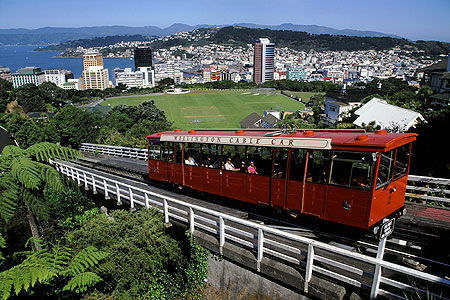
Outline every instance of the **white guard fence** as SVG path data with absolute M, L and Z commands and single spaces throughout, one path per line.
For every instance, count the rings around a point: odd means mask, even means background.
M 408 180 L 407 192 L 406 196 L 408 200 L 424 202 L 434 202 L 434 204 L 442 205 L 450 203 L 450 192 L 449 188 L 450 184 L 450 179 L 426 177 L 425 176 L 409 175 Z M 134 148 L 84 143 L 80 147 L 80 151 L 90 152 L 95 153 L 114 156 L 130 158 L 142 160 L 147 160 L 147 149 Z
M 446 279 L 389 262 L 383 260 L 384 247 L 386 240 L 380 242 L 377 257 L 371 257 L 282 231 L 188 203 L 124 183 L 80 168 L 74 165 L 58 161 L 51 161 L 58 171 L 87 189 L 104 194 L 106 199 L 113 197 L 119 202 L 125 201 L 129 202 L 131 208 L 144 207 L 154 207 L 163 213 L 165 223 L 175 220 L 186 224 L 192 234 L 197 229 L 217 237 L 221 254 L 225 243 L 232 243 L 249 250 L 253 251 L 258 271 L 263 257 L 275 259 L 296 268 L 305 281 L 304 290 L 308 293 L 308 285 L 313 275 L 329 278 L 366 290 L 372 300 L 379 295 L 401 299 L 405 299 L 405 294 L 420 295 L 425 298 L 432 294 L 436 297 L 448 296 L 450 281 Z

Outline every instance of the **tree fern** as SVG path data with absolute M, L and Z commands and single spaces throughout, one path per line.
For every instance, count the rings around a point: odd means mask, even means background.
M 14 214 L 18 204 L 17 201 L 17 196 L 18 188 L 10 173 L 5 171 L 3 174 L 0 174 L 0 218 L 8 221 Z
M 89 247 L 74 255 L 70 248 L 60 246 L 56 246 L 51 250 L 43 250 L 34 252 L 30 255 L 20 264 L 10 269 L 0 273 L 0 295 L 3 299 L 7 299 L 11 294 L 12 289 L 17 296 L 22 290 L 27 291 L 38 283 L 51 283 L 52 279 L 58 277 L 69 279 L 63 290 L 78 292 L 86 291 L 90 287 L 102 280 L 96 273 L 86 270 L 91 269 L 97 265 L 99 260 L 104 259 L 107 254 L 98 250 L 94 247 Z M 73 264 L 76 260 L 78 266 L 84 266 L 83 272 L 74 272 Z
M 25 150 L 26 155 L 34 158 L 38 161 L 47 161 L 51 158 L 56 158 L 64 160 L 76 159 L 82 155 L 77 150 L 66 147 L 64 147 L 51 143 L 47 142 L 43 142 L 31 146 Z
M 95 273 L 93 272 L 84 272 L 79 274 L 78 274 L 69 280 L 69 282 L 64 286 L 63 290 L 66 291 L 73 291 L 78 293 L 83 292 L 85 292 L 89 287 L 94 285 L 99 282 L 103 279 Z
M 18 183 L 26 188 L 33 189 L 38 189 L 41 185 L 41 180 L 39 166 L 34 161 L 27 157 L 21 157 L 15 158 L 11 161 L 11 173 L 13 177 Z
M 48 206 L 45 202 L 43 197 L 40 197 L 31 191 L 26 189 L 23 189 L 21 193 L 23 201 L 27 207 L 33 214 L 36 217 L 41 220 L 48 221 L 50 217 L 49 212 Z

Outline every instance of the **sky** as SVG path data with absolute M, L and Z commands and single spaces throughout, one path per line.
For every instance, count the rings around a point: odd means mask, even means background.
M 76 27 L 114 25 L 135 26 L 156 26 L 164 28 L 176 23 L 183 23 L 191 25 L 203 24 L 218 25 L 240 23 L 253 23 L 267 25 L 276 25 L 284 23 L 290 23 L 302 25 L 318 25 L 341 29 L 369 30 L 392 34 L 410 39 L 437 40 L 450 42 L 450 0 L 305 0 L 228 0 L 224 1 L 204 0 L 80 0 L 73 1 L 57 0 L 0 0 L 0 28 L 22 28 L 33 29 L 43 27 Z

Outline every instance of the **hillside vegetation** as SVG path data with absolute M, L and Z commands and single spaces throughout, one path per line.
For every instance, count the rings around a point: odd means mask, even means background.
M 450 50 L 450 43 L 431 41 L 422 41 L 412 42 L 402 38 L 386 37 L 362 37 L 322 34 L 310 34 L 305 32 L 301 32 L 284 30 L 254 29 L 243 27 L 229 27 L 220 28 L 211 39 L 215 43 L 238 45 L 253 44 L 258 38 L 263 37 L 268 38 L 275 43 L 277 47 L 288 47 L 297 50 L 330 50 L 335 51 L 343 50 L 348 51 L 367 50 L 371 49 L 378 50 L 383 50 L 390 49 L 394 47 L 407 47 L 418 50 L 422 50 L 427 54 L 437 55 L 438 54 L 447 54 Z

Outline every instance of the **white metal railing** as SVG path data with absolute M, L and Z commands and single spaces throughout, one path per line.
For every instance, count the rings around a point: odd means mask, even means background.
M 129 158 L 143 160 L 147 160 L 147 153 L 148 153 L 147 149 L 134 148 L 128 147 L 124 147 L 105 145 L 96 144 L 82 143 L 80 147 L 80 151 L 90 152 L 95 153 L 116 156 Z
M 314 273 L 322 275 L 369 291 L 372 299 L 380 295 L 404 299 L 406 292 L 427 296 L 433 293 L 433 287 L 438 291 L 442 289 L 448 291 L 450 287 L 450 280 L 392 263 L 383 260 L 385 239 L 380 242 L 377 257 L 371 257 L 333 246 L 245 220 L 185 202 L 180 200 L 127 184 L 115 179 L 88 171 L 71 164 L 58 161 L 50 161 L 58 171 L 88 189 L 92 189 L 94 193 L 101 191 L 108 198 L 115 196 L 118 202 L 129 201 L 131 209 L 137 206 L 153 207 L 162 212 L 166 223 L 174 219 L 186 223 L 191 233 L 200 229 L 218 237 L 220 253 L 223 254 L 224 243 L 231 242 L 256 252 L 256 265 L 259 272 L 263 257 L 272 257 L 290 264 L 305 267 L 304 291 L 308 293 L 308 285 Z M 427 288 L 420 288 L 421 284 L 411 284 L 411 277 L 416 282 L 424 283 Z M 384 272 L 395 273 L 395 276 L 383 277 Z M 434 296 L 442 296 L 441 293 Z
M 450 184 L 450 179 L 429 177 L 413 175 L 408 175 L 408 183 L 406 196 L 409 198 L 421 201 L 429 202 L 433 202 L 441 204 L 445 203 L 450 204 L 450 192 L 449 188 Z
M 447 203 L 450 203 L 450 191 L 448 187 L 450 184 L 450 179 L 426 177 L 425 176 L 409 175 L 408 178 L 407 192 L 406 197 L 409 199 L 427 202 Z M 147 149 L 114 146 L 94 144 L 82 143 L 79 150 L 83 151 L 116 156 L 125 157 L 143 160 L 147 160 Z

